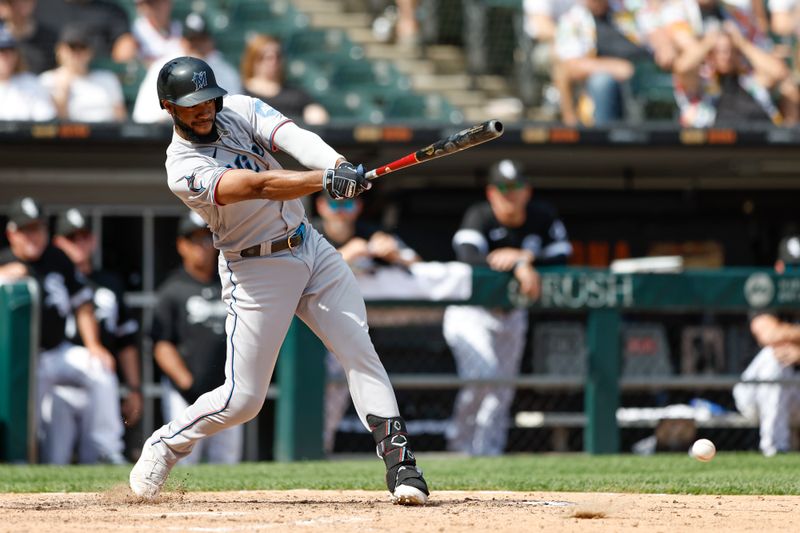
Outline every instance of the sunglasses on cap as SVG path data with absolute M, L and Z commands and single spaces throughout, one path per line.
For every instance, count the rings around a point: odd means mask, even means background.
M 526 183 L 515 181 L 505 183 L 495 183 L 494 185 L 501 194 L 505 194 L 509 192 L 525 189 Z
M 84 51 L 88 49 L 89 45 L 83 42 L 68 42 L 64 44 L 66 44 L 68 48 L 74 51 Z
M 213 235 L 208 231 L 202 230 L 198 230 L 185 237 L 188 240 L 192 243 L 198 245 L 213 245 Z
M 356 210 L 356 201 L 353 199 L 338 200 L 328 199 L 327 201 L 330 209 L 337 212 L 344 212 L 351 213 Z
M 79 230 L 71 233 L 65 236 L 69 241 L 74 242 L 91 238 L 91 232 L 84 230 Z

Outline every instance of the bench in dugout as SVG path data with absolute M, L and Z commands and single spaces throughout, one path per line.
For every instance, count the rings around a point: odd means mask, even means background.
M 658 323 L 631 323 L 623 325 L 621 344 L 623 352 L 622 373 L 619 389 L 626 393 L 645 393 L 669 390 L 706 389 L 729 390 L 739 381 L 738 375 L 694 375 L 698 368 L 698 362 L 683 350 L 682 366 L 690 375 L 675 376 L 664 326 Z M 662 440 L 678 442 L 694 436 L 695 429 L 738 428 L 756 428 L 758 423 L 735 412 L 712 413 L 706 405 L 675 404 L 664 407 L 620 407 L 617 412 L 617 420 L 620 428 L 652 429 L 663 434 Z M 577 378 L 586 378 L 586 341 L 584 324 L 576 321 L 543 323 L 534 325 L 533 344 L 534 348 L 533 373 L 552 377 L 563 376 L 566 390 Z M 552 431 L 552 449 L 556 451 L 569 451 L 569 431 L 586 427 L 587 418 L 583 412 L 569 412 L 534 410 L 523 410 L 514 414 L 514 426 L 523 429 L 545 428 Z M 712 344 L 717 345 L 718 336 L 708 335 Z M 683 338 L 694 336 L 698 332 L 692 331 Z

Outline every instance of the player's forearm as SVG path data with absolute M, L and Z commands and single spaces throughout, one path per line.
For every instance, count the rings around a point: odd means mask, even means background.
M 267 199 L 281 201 L 296 199 L 322 190 L 322 179 L 323 171 L 316 170 L 310 171 L 295 171 L 280 169 L 260 172 L 256 173 L 248 170 L 232 170 L 225 173 L 220 179 L 215 196 L 218 203 L 226 205 L 246 200 L 257 199 Z
M 568 60 L 563 62 L 566 75 L 566 79 L 572 82 L 584 81 L 594 74 L 605 73 L 611 75 L 616 81 L 623 81 L 629 79 L 633 73 L 633 64 L 629 61 L 625 59 L 613 57 L 584 57 Z
M 800 325 L 788 323 L 781 323 L 777 328 L 774 334 L 774 338 L 773 343 L 777 343 L 800 344 Z
M 84 346 L 91 351 L 98 347 L 102 347 L 100 340 L 99 328 L 94 313 L 93 304 L 87 301 L 76 309 L 75 313 L 77 328 Z
M 139 353 L 136 347 L 131 345 L 124 348 L 118 354 L 119 365 L 121 369 L 124 380 L 127 386 L 133 390 L 141 390 L 141 377 L 139 369 Z
M 16 280 L 28 275 L 27 268 L 23 263 L 15 261 L 0 266 L 0 278 L 11 280 Z
M 184 390 L 190 388 L 193 382 L 193 376 L 186 366 L 176 347 L 173 343 L 166 341 L 158 341 L 154 348 L 154 357 L 159 367 L 166 376 L 179 388 Z
M 763 51 L 757 46 L 744 39 L 738 46 L 742 53 L 747 59 L 764 82 L 770 88 L 788 76 L 788 71 L 784 62 L 771 54 Z
M 700 41 L 688 41 L 681 55 L 674 61 L 673 70 L 677 75 L 685 75 L 697 70 L 705 60 L 708 54 L 712 49 L 716 40 L 716 36 L 710 35 Z

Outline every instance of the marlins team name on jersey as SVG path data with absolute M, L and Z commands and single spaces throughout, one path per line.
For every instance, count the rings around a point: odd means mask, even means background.
M 217 183 L 229 169 L 248 169 L 256 172 L 282 168 L 270 153 L 279 150 L 274 141 L 276 131 L 292 121 L 262 101 L 241 95 L 225 97 L 223 109 L 217 114 L 216 123 L 220 136 L 216 142 L 205 144 L 193 144 L 175 133 L 168 149 L 166 165 L 170 189 L 190 207 L 202 216 L 215 236 L 215 247 L 225 251 L 237 251 L 257 243 L 273 239 L 286 234 L 288 230 L 296 228 L 304 220 L 304 209 L 300 200 L 292 200 L 283 202 L 267 200 L 247 200 L 228 206 L 221 206 L 215 198 Z

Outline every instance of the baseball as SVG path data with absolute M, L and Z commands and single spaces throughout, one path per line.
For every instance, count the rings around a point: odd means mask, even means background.
M 714 443 L 707 439 L 700 439 L 695 441 L 691 449 L 691 455 L 698 460 L 703 462 L 707 462 L 713 459 L 716 453 L 716 449 Z

